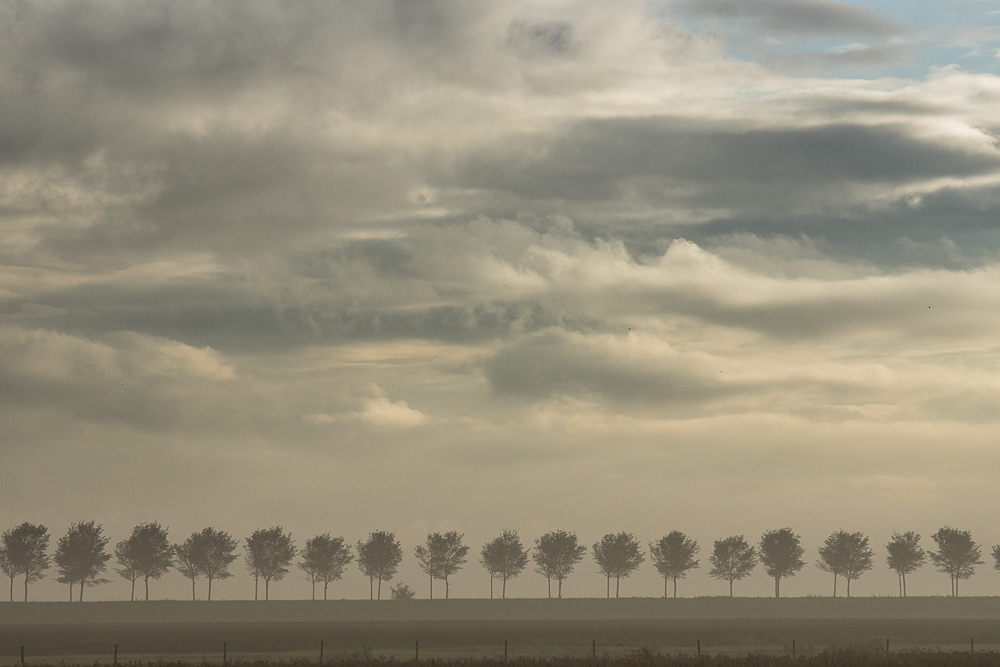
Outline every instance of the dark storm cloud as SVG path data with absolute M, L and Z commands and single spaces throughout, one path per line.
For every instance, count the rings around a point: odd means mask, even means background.
M 853 34 L 874 37 L 885 37 L 903 33 L 905 28 L 869 10 L 846 3 L 833 0 L 676 0 L 670 5 L 682 15 L 742 20 L 765 30 L 786 33 L 801 33 L 831 35 Z
M 743 198 L 756 188 L 773 203 L 773 186 L 780 186 L 794 200 L 814 189 L 846 184 L 899 183 L 942 176 L 970 176 L 1000 169 L 1000 156 L 995 151 L 977 153 L 914 136 L 898 125 L 875 125 L 836 124 L 801 128 L 733 129 L 731 123 L 687 122 L 669 118 L 642 118 L 581 121 L 554 138 L 526 138 L 512 150 L 478 155 L 466 162 L 463 172 L 470 186 L 505 189 L 527 198 L 581 200 L 611 199 L 620 196 L 631 182 L 655 195 L 655 190 L 693 184 L 701 187 L 694 195 L 673 191 L 668 196 L 721 203 L 735 187 Z

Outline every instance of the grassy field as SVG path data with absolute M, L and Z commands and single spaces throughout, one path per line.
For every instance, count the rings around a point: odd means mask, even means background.
M 674 619 L 670 620 L 532 621 L 446 621 L 258 623 L 72 624 L 0 625 L 0 661 L 19 659 L 20 647 L 24 645 L 27 664 L 68 662 L 89 663 L 109 661 L 117 644 L 120 662 L 162 660 L 222 661 L 223 644 L 233 659 L 318 659 L 321 641 L 327 658 L 345 659 L 369 649 L 373 655 L 402 660 L 414 657 L 418 641 L 421 657 L 446 659 L 502 657 L 506 640 L 509 657 L 589 656 L 595 645 L 599 656 L 618 656 L 634 651 L 656 654 L 695 654 L 700 643 L 703 654 L 744 654 L 790 655 L 794 641 L 798 655 L 814 655 L 833 648 L 872 652 L 884 649 L 887 638 L 893 651 L 921 648 L 968 651 L 973 637 L 980 651 L 1000 648 L 1000 624 L 992 620 L 917 619 Z
M 889 597 L 839 598 L 817 597 L 772 599 L 760 598 L 700 597 L 676 599 L 648 598 L 608 599 L 520 599 L 494 600 L 472 599 L 388 601 L 348 600 L 318 601 L 214 601 L 90 602 L 80 603 L 60 602 L 0 603 L 0 625 L 54 623 L 308 622 L 388 621 L 615 620 L 723 619 L 736 618 L 801 619 L 815 618 L 848 619 L 885 618 L 911 619 L 989 619 L 1000 621 L 1000 598 L 994 597 Z

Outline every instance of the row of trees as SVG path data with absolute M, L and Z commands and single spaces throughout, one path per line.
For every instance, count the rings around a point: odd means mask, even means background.
M 85 587 L 109 582 L 103 576 L 113 556 L 118 574 L 131 582 L 131 600 L 135 599 L 136 582 L 142 580 L 148 601 L 150 580 L 158 580 L 173 567 L 192 581 L 192 599 L 197 599 L 196 582 L 203 577 L 207 583 L 207 599 L 211 600 L 212 582 L 233 577 L 230 568 L 239 557 L 240 542 L 226 532 L 208 527 L 177 544 L 170 544 L 167 530 L 156 522 L 140 524 L 109 553 L 102 525 L 89 521 L 71 524 L 67 534 L 59 539 L 52 559 L 48 554 L 49 534 L 44 526 L 25 523 L 4 532 L 0 541 L 0 569 L 10 577 L 10 600 L 14 599 L 15 578 L 23 576 L 25 602 L 30 582 L 40 580 L 55 561 L 58 582 L 68 584 L 70 601 L 77 585 L 81 602 Z M 329 583 L 340 579 L 353 561 L 370 581 L 370 598 L 381 599 L 382 583 L 392 581 L 403 558 L 402 546 L 392 532 L 376 531 L 353 546 L 327 532 L 306 540 L 304 548 L 298 550 L 290 534 L 279 526 L 252 532 L 243 542 L 243 562 L 254 579 L 254 600 L 258 599 L 261 581 L 265 600 L 269 598 L 269 583 L 281 580 L 295 563 L 312 583 L 312 598 L 319 583 L 325 600 Z M 549 598 L 555 580 L 557 597 L 562 597 L 562 585 L 588 551 L 573 532 L 555 530 L 535 539 L 534 549 L 525 548 L 516 531 L 508 530 L 482 547 L 478 561 L 491 576 L 491 599 L 498 580 L 505 598 L 507 581 L 520 575 L 533 560 L 536 572 L 547 578 Z M 759 563 L 774 581 L 775 596 L 779 598 L 781 580 L 792 576 L 805 566 L 800 538 L 790 527 L 766 532 L 755 546 L 739 535 L 715 541 L 708 575 L 728 582 L 731 597 L 734 583 L 749 576 Z M 900 596 L 906 596 L 906 578 L 929 560 L 951 579 L 952 596 L 959 594 L 959 581 L 970 578 L 981 561 L 981 547 L 972 540 L 971 533 L 945 526 L 932 535 L 938 551 L 926 552 L 920 545 L 920 536 L 914 532 L 896 533 L 886 545 L 886 563 L 898 575 Z M 875 554 L 866 535 L 837 530 L 819 548 L 817 566 L 834 576 L 833 596 L 842 577 L 849 597 L 851 582 L 873 568 Z M 464 544 L 462 532 L 431 533 L 413 552 L 422 571 L 429 577 L 430 595 L 433 599 L 435 579 L 445 582 L 445 599 L 449 596 L 449 579 L 467 563 L 470 547 Z M 591 546 L 593 560 L 607 580 L 607 594 L 610 598 L 612 578 L 618 598 L 621 580 L 636 571 L 646 558 L 640 542 L 629 532 L 607 534 Z M 671 582 L 677 597 L 677 581 L 699 566 L 697 541 L 676 530 L 649 545 L 649 556 L 664 581 L 664 598 Z M 408 586 L 401 584 L 391 588 L 393 598 L 414 597 Z M 1000 544 L 992 549 L 995 569 L 1000 570 Z

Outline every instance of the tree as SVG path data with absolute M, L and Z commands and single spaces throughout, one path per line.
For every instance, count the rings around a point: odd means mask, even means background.
M 42 579 L 44 571 L 50 567 L 50 560 L 47 554 L 50 537 L 46 527 L 25 522 L 15 528 L 5 531 L 0 539 L 0 567 L 10 578 L 10 600 L 13 601 L 14 577 L 24 574 L 24 601 L 28 601 L 28 583 Z
M 699 566 L 699 561 L 693 557 L 701 550 L 696 540 L 689 539 L 682 531 L 674 530 L 655 543 L 649 543 L 650 555 L 658 572 L 664 577 L 664 597 L 667 597 L 667 582 L 673 580 L 673 597 L 677 598 L 677 579 L 686 577 L 686 572 Z
M 572 572 L 576 564 L 580 562 L 587 550 L 585 545 L 578 545 L 576 535 L 561 529 L 556 531 L 552 531 L 535 540 L 535 551 L 533 558 L 537 566 L 535 571 L 548 579 L 548 597 L 551 598 L 551 580 L 556 579 L 558 583 L 558 597 L 561 598 L 562 583 Z
M 491 600 L 493 596 L 493 579 L 498 578 L 502 579 L 502 598 L 505 599 L 505 590 L 508 579 L 516 577 L 523 572 L 529 561 L 528 550 L 524 548 L 516 531 L 504 530 L 501 535 L 483 546 L 479 562 L 490 574 L 490 590 Z
M 869 546 L 869 539 L 860 532 L 851 533 L 841 530 L 830 535 L 818 550 L 820 558 L 818 565 L 821 569 L 834 575 L 834 585 L 833 594 L 836 598 L 837 577 L 844 576 L 847 581 L 847 597 L 850 597 L 850 585 L 851 581 L 859 578 L 864 572 L 873 569 L 873 552 Z
M 160 579 L 173 566 L 173 549 L 169 542 L 167 531 L 156 522 L 140 524 L 134 528 L 131 537 L 116 544 L 115 556 L 120 567 L 115 570 L 124 578 L 132 580 L 131 598 L 134 602 L 135 581 L 141 577 L 145 580 L 145 600 L 149 601 L 149 579 Z
M 192 595 L 195 600 L 195 583 L 198 575 L 204 575 L 208 583 L 207 600 L 211 600 L 213 580 L 224 580 L 232 577 L 229 567 L 239 556 L 235 553 L 240 543 L 227 532 L 208 527 L 201 531 L 194 533 L 183 543 L 175 547 L 179 570 L 192 580 Z
M 747 543 L 742 535 L 714 541 L 713 552 L 709 559 L 712 566 L 709 575 L 715 578 L 728 581 L 730 588 L 730 597 L 733 597 L 733 582 L 744 578 L 749 575 L 757 563 L 757 555 L 754 548 Z
M 297 566 L 306 573 L 312 584 L 312 599 L 315 599 L 315 588 L 317 580 L 323 582 L 323 599 L 327 600 L 328 586 L 330 582 L 341 579 L 347 565 L 351 563 L 354 557 L 349 548 L 345 543 L 343 537 L 331 537 L 329 533 L 324 533 L 313 538 L 306 540 L 306 547 L 299 553 L 303 560 Z
M 263 579 L 265 583 L 265 600 L 269 600 L 269 585 L 271 581 L 279 581 L 289 572 L 288 568 L 297 553 L 295 546 L 290 533 L 284 533 L 281 526 L 277 526 L 267 529 L 255 530 L 250 537 L 245 540 L 245 563 L 248 569 L 255 579 L 255 600 L 258 600 L 258 580 Z
M 468 546 L 461 543 L 465 533 L 460 534 L 456 531 L 450 531 L 444 534 L 438 533 L 429 534 L 425 545 L 420 545 L 415 548 L 415 554 L 422 570 L 430 576 L 430 596 L 433 600 L 433 582 L 434 578 L 443 579 L 446 585 L 446 600 L 449 596 L 449 577 L 456 572 L 467 562 Z
M 805 553 L 800 544 L 800 537 L 794 534 L 791 528 L 786 528 L 765 532 L 760 543 L 760 560 L 767 573 L 775 579 L 775 598 L 780 597 L 780 580 L 792 575 L 803 568 L 806 562 L 800 557 Z
M 196 590 L 195 586 L 197 579 L 201 573 L 198 564 L 200 555 L 197 552 L 197 547 L 194 542 L 193 537 L 189 537 L 185 542 L 174 546 L 175 564 L 176 569 L 183 575 L 192 581 L 192 600 L 196 600 Z
M 70 587 L 70 600 L 72 600 L 73 585 L 78 582 L 80 586 L 79 601 L 83 601 L 84 587 L 108 583 L 109 579 L 98 578 L 106 569 L 111 556 L 104 551 L 110 539 L 103 535 L 103 526 L 92 521 L 72 523 L 67 534 L 58 540 L 54 558 L 59 574 L 57 581 L 61 583 L 68 583 Z
M 1000 570 L 1000 545 L 994 545 L 992 548 L 991 554 L 994 559 L 994 569 Z
M 607 577 L 607 597 L 610 598 L 610 580 L 613 576 L 616 580 L 616 599 L 620 595 L 620 579 L 629 577 L 632 572 L 636 571 L 645 558 L 641 550 L 640 542 L 631 534 L 626 532 L 615 534 L 607 534 L 592 546 L 594 560 L 598 565 L 599 571 Z
M 900 597 L 906 597 L 906 575 L 915 571 L 926 562 L 926 552 L 919 546 L 920 536 L 911 530 L 902 534 L 894 533 L 890 542 L 886 544 L 887 554 L 886 561 L 889 567 L 897 572 L 900 593 Z
M 356 548 L 358 553 L 357 562 L 362 573 L 370 579 L 370 599 L 375 599 L 374 580 L 378 579 L 378 599 L 380 599 L 382 581 L 391 581 L 395 575 L 403 556 L 400 544 L 395 538 L 394 532 L 376 531 L 370 534 L 367 541 L 357 541 Z
M 969 578 L 974 574 L 976 565 L 984 563 L 980 560 L 981 554 L 981 547 L 972 540 L 970 531 L 963 531 L 946 526 L 937 531 L 932 537 L 938 547 L 938 552 L 931 552 L 927 555 L 941 573 L 950 574 L 952 595 L 957 597 L 959 593 L 959 580 Z

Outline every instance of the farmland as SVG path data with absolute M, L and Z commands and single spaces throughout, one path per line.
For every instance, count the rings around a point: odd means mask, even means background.
M 797 657 L 831 655 L 831 651 L 884 652 L 887 639 L 893 652 L 929 649 L 967 652 L 973 639 L 979 655 L 1000 647 L 1000 600 L 993 598 L 817 598 L 761 599 L 698 598 L 677 600 L 647 599 L 609 600 L 475 600 L 210 602 L 0 603 L 0 665 L 18 663 L 21 646 L 26 647 L 26 664 L 109 662 L 117 645 L 119 662 L 190 660 L 220 662 L 225 644 L 230 665 L 242 660 L 317 661 L 322 641 L 327 660 L 347 660 L 358 654 L 407 662 L 419 651 L 420 659 L 490 659 L 503 657 L 506 642 L 509 658 L 596 657 L 611 660 L 637 655 L 695 655 L 700 645 L 703 656 L 790 655 L 794 644 Z

